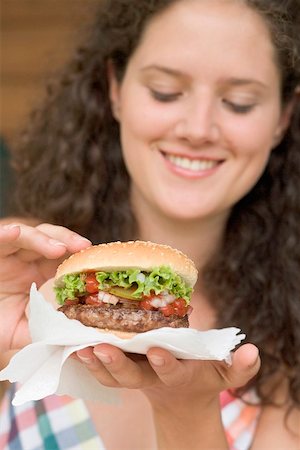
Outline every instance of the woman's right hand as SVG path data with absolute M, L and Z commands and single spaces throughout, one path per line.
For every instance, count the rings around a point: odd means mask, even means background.
M 25 311 L 29 298 L 29 293 L 32 282 L 36 283 L 38 287 L 54 276 L 58 265 L 67 256 L 91 245 L 90 241 L 75 233 L 63 227 L 49 224 L 41 224 L 34 226 L 16 222 L 8 223 L 7 221 L 0 223 L 0 353 L 20 348 L 30 342 L 27 322 Z

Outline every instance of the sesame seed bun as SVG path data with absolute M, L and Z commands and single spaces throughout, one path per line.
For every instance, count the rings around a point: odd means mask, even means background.
M 143 270 L 147 272 L 158 266 L 167 266 L 180 276 L 189 287 L 193 287 L 196 282 L 198 272 L 193 262 L 188 257 L 178 250 L 166 245 L 157 244 L 151 242 L 137 241 L 119 242 L 120 241 L 92 246 L 72 255 L 68 258 L 58 267 L 55 278 L 55 286 L 62 286 L 62 277 L 67 274 L 79 273 L 89 271 L 107 271 L 126 270 L 131 268 Z

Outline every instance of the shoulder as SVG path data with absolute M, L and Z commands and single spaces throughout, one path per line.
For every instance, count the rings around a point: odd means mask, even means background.
M 255 436 L 251 450 L 261 450 L 269 448 L 276 450 L 284 450 L 282 449 L 296 450 L 300 449 L 300 408 L 294 408 L 287 416 L 287 408 L 279 406 L 263 406 L 259 420 Z

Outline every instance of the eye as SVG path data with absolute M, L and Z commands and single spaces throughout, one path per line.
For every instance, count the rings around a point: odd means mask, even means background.
M 224 99 L 223 102 L 228 108 L 229 109 L 235 113 L 240 114 L 245 114 L 253 110 L 256 105 L 254 103 L 248 104 L 240 104 L 229 101 Z
M 181 94 L 177 92 L 171 93 L 165 93 L 150 89 L 150 92 L 153 98 L 158 101 L 161 102 L 171 102 L 176 100 Z

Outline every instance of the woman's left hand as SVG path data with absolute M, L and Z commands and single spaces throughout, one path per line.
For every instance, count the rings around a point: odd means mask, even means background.
M 221 450 L 229 448 L 221 418 L 219 400 L 219 394 L 222 390 L 239 387 L 247 383 L 259 371 L 260 361 L 257 348 L 251 344 L 244 344 L 233 355 L 232 366 L 220 361 L 178 360 L 169 352 L 160 348 L 153 348 L 148 351 L 146 357 L 141 355 L 127 355 L 117 348 L 107 344 L 101 344 L 91 348 L 79 350 L 76 354 L 101 384 L 110 387 L 121 387 L 141 390 L 151 404 L 156 437 L 157 448 L 161 450 L 170 450 L 176 448 L 197 450 L 201 441 L 202 448 L 217 448 Z
M 222 361 L 178 360 L 169 351 L 159 348 L 153 348 L 149 350 L 146 356 L 126 354 L 119 349 L 108 344 L 100 344 L 92 348 L 87 348 L 76 352 L 79 358 L 93 374 L 101 384 L 110 387 L 121 387 L 142 390 L 151 402 L 170 405 L 176 393 L 176 399 L 180 398 L 189 402 L 196 397 L 209 400 L 215 397 L 223 390 L 230 388 L 236 388 L 244 385 L 259 371 L 260 361 L 257 348 L 251 344 L 244 344 L 232 354 L 232 366 Z

